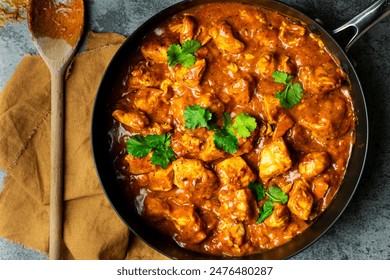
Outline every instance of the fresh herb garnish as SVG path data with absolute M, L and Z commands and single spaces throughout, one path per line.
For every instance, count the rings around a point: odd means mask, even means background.
M 279 99 L 279 102 L 282 107 L 286 109 L 290 109 L 292 108 L 301 101 L 303 92 L 303 88 L 301 84 L 297 83 L 292 83 L 293 76 L 281 71 L 276 71 L 272 73 L 272 77 L 274 78 L 274 82 L 281 83 L 286 85 L 286 88 L 281 92 L 277 92 L 275 96 L 275 97 Z
M 256 129 L 257 123 L 256 124 L 256 119 L 248 115 L 248 114 L 243 113 L 238 115 L 237 115 L 234 122 L 233 127 L 236 131 L 238 135 L 244 138 L 246 138 L 250 136 L 251 132 L 252 132 Z
M 248 187 L 252 192 L 255 196 L 257 201 L 260 201 L 264 199 L 266 195 L 266 191 L 263 185 L 263 184 L 252 181 L 248 186 Z
M 234 124 L 232 126 L 232 120 L 230 115 L 228 112 L 224 112 L 223 117 L 224 123 L 223 127 L 214 134 L 214 142 L 217 148 L 221 149 L 227 152 L 232 154 L 238 151 L 238 141 L 237 137 L 234 132 L 243 138 L 249 137 L 251 132 L 255 130 L 257 125 L 256 123 L 256 119 L 252 117 L 247 114 L 243 113 L 236 116 Z
M 274 209 L 274 204 L 269 200 L 267 200 L 262 207 L 259 213 L 259 217 L 257 221 L 258 224 L 262 223 L 262 222 L 272 214 Z
M 186 122 L 185 128 L 193 130 L 196 128 L 201 127 L 210 128 L 210 127 L 208 123 L 212 118 L 212 114 L 209 109 L 201 107 L 202 106 L 196 105 L 192 105 L 194 106 L 187 106 L 184 111 L 184 118 Z
M 142 158 L 149 154 L 152 151 L 153 147 L 152 147 L 147 143 L 145 138 L 140 135 L 136 135 L 129 138 L 126 143 L 126 147 L 129 154 L 133 155 L 135 157 Z
M 271 186 L 268 190 L 267 194 L 271 202 L 278 202 L 284 204 L 286 204 L 288 200 L 288 196 L 284 191 L 283 193 L 282 189 L 276 186 Z
M 144 137 L 140 135 L 131 136 L 126 142 L 126 146 L 128 153 L 135 157 L 142 158 L 146 156 L 153 151 L 151 159 L 150 159 L 152 164 L 159 165 L 165 169 L 175 158 L 175 154 L 170 146 L 170 140 L 171 136 L 168 134 L 164 134 L 162 135 L 148 135 Z
M 223 113 L 223 118 L 224 124 L 221 129 L 216 131 L 213 137 L 216 147 L 225 151 L 232 154 L 238 151 L 238 140 L 234 133 L 232 125 L 231 126 L 232 120 L 230 115 L 227 111 Z
M 173 67 L 178 64 L 182 64 L 186 68 L 194 65 L 196 61 L 196 58 L 194 54 L 201 46 L 200 42 L 196 40 L 186 40 L 181 46 L 178 44 L 174 44 L 170 45 L 167 51 L 167 59 L 169 67 Z
M 276 186 L 270 186 L 267 192 L 262 183 L 251 182 L 247 187 L 251 190 L 255 197 L 258 202 L 268 197 L 267 201 L 263 205 L 259 212 L 259 217 L 256 223 L 260 223 L 262 222 L 273 213 L 274 206 L 273 202 L 277 202 L 285 205 L 288 201 L 288 195 L 280 188 Z
M 159 148 L 155 149 L 150 160 L 152 164 L 159 165 L 164 169 L 168 167 L 169 163 L 173 161 L 175 158 L 175 154 L 171 148 L 170 147 L 166 148 L 167 147 L 163 148 Z
M 232 118 L 228 112 L 223 112 L 223 126 L 218 130 L 216 124 L 213 120 L 213 115 L 209 109 L 196 105 L 192 106 L 187 106 L 184 111 L 184 118 L 186 122 L 185 127 L 192 130 L 199 127 L 204 127 L 211 130 L 211 129 L 215 131 L 213 138 L 216 147 L 232 154 L 238 151 L 238 139 L 235 133 L 237 133 L 240 137 L 245 138 L 249 137 L 251 133 L 256 129 L 257 124 L 255 118 L 243 113 L 237 115 L 232 125 Z

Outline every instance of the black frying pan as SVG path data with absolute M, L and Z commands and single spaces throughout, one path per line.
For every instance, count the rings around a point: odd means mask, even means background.
M 353 195 L 361 177 L 365 161 L 368 143 L 368 121 L 366 105 L 362 89 L 356 73 L 350 61 L 345 53 L 356 40 L 377 21 L 390 14 L 390 0 L 377 0 L 368 8 L 347 23 L 331 32 L 327 32 L 320 24 L 293 8 L 281 3 L 270 0 L 238 0 L 237 2 L 259 5 L 297 19 L 307 24 L 312 31 L 319 34 L 327 47 L 340 61 L 345 71 L 349 74 L 352 90 L 352 98 L 357 117 L 356 140 L 344 180 L 338 192 L 328 207 L 308 229 L 286 244 L 264 252 L 239 258 L 240 259 L 284 259 L 292 256 L 310 245 L 327 231 L 343 212 Z M 109 152 L 109 146 L 106 127 L 108 110 L 112 92 L 121 82 L 128 65 L 124 62 L 128 61 L 132 53 L 136 50 L 146 33 L 151 30 L 162 21 L 184 10 L 201 4 L 215 2 L 231 2 L 231 0 L 190 0 L 178 3 L 158 13 L 143 24 L 129 37 L 114 56 L 105 73 L 96 96 L 92 122 L 92 141 L 95 164 L 104 190 L 113 207 L 132 232 L 152 247 L 168 257 L 176 259 L 220 259 L 229 257 L 218 257 L 194 252 L 180 247 L 169 237 L 164 236 L 148 226 L 132 208 L 118 183 Z M 340 34 L 343 41 L 343 49 L 333 38 Z M 346 36 L 344 32 L 351 29 L 353 36 Z

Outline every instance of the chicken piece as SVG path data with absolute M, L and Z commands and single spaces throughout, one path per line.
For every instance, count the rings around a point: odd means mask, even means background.
M 226 219 L 221 219 L 219 222 L 217 229 L 218 230 L 217 237 L 218 242 L 220 242 L 225 246 L 229 248 L 230 248 L 231 252 L 236 254 L 240 252 L 240 246 L 243 245 L 244 241 L 245 233 L 245 228 L 243 224 L 241 223 L 234 222 L 228 218 Z
M 310 215 L 314 200 L 309 186 L 307 182 L 301 179 L 298 179 L 294 181 L 292 189 L 289 194 L 289 199 L 287 205 L 291 213 L 292 213 L 302 220 L 308 220 Z
M 170 31 L 178 33 L 180 33 L 180 42 L 182 45 L 185 41 L 194 39 L 196 33 L 197 27 L 197 23 L 194 17 L 193 17 L 189 15 L 184 15 L 181 23 L 176 24 L 169 27 Z
M 169 216 L 169 205 L 165 202 L 159 198 L 148 195 L 146 195 L 144 199 L 143 206 L 144 204 L 144 212 L 145 216 L 150 217 L 154 220 L 162 220 L 167 219 L 165 218 Z
M 172 189 L 173 187 L 173 178 L 174 176 L 173 169 L 172 165 L 170 165 L 165 169 L 159 169 L 153 172 L 149 173 L 149 183 L 150 181 L 149 189 L 155 191 L 168 191 Z
M 235 189 L 246 188 L 250 182 L 257 180 L 255 175 L 245 161 L 245 160 L 238 156 L 239 157 L 232 157 L 224 160 L 216 164 L 215 168 L 221 184 L 222 186 L 226 186 L 230 189 Z
M 149 126 L 139 132 L 141 136 L 146 136 L 152 134 L 156 134 L 161 135 L 166 133 L 172 130 L 172 126 L 171 123 L 164 123 L 158 124 L 160 123 L 154 123 L 153 125 Z
M 246 105 L 250 102 L 252 95 L 254 92 L 255 86 L 254 81 L 252 77 L 248 75 L 244 77 L 236 79 L 227 87 L 223 89 L 223 93 L 224 91 L 229 97 L 229 103 L 232 99 L 235 104 L 240 105 Z
M 267 123 L 272 124 L 276 124 L 277 122 L 277 116 L 280 110 L 280 103 L 279 99 L 275 98 L 274 95 L 264 95 L 263 98 L 264 109 L 266 120 L 267 118 Z
M 260 177 L 262 181 L 266 182 L 273 177 L 282 173 L 288 170 L 292 166 L 292 162 L 290 158 L 289 152 L 283 138 L 280 137 L 271 141 L 271 142 L 265 145 L 261 151 L 260 155 L 259 172 Z
M 304 153 L 309 153 L 311 152 L 323 150 L 324 144 L 324 143 L 317 138 L 313 136 L 313 133 L 309 130 L 298 124 L 295 124 L 285 135 L 285 139 L 294 150 L 298 150 Z
M 190 16 L 187 15 L 183 17 L 182 28 L 181 32 L 180 33 L 180 42 L 182 45 L 185 41 L 193 39 L 196 32 L 196 22 L 194 18 Z
M 273 27 L 272 25 L 268 25 L 268 26 L 264 28 L 261 32 L 256 32 L 253 36 L 253 40 L 257 45 L 270 52 L 276 52 L 280 43 L 280 41 L 278 37 L 278 29 Z
M 201 220 L 196 212 L 193 204 L 189 205 L 183 205 L 174 207 L 170 212 L 170 217 L 179 233 L 178 239 L 182 242 L 195 244 L 199 243 L 204 240 L 207 236 L 204 230 L 204 227 Z
M 150 160 L 152 153 L 149 153 L 146 157 L 142 158 L 138 158 L 131 155 L 130 154 L 126 155 L 125 159 L 129 166 L 129 173 L 135 175 L 148 173 L 153 171 L 156 170 L 156 166 L 151 163 Z
M 203 26 L 199 26 L 198 29 L 198 31 L 196 35 L 196 40 L 198 40 L 201 44 L 203 46 L 211 40 L 213 38 L 208 34 L 207 29 Z M 201 48 L 198 52 L 204 49 L 206 48 Z
M 177 69 L 175 73 L 175 77 L 178 82 L 182 82 L 188 86 L 190 87 L 194 87 L 198 86 L 202 79 L 206 68 L 206 60 L 204 59 L 197 59 L 194 65 L 186 68 L 186 67 L 181 66 L 177 67 Z
M 265 77 L 272 77 L 272 73 L 276 70 L 276 64 L 275 60 L 274 55 L 273 53 L 266 53 L 257 61 L 256 66 L 256 72 L 261 74 Z
M 142 54 L 146 59 L 146 60 L 157 63 L 167 63 L 167 53 L 168 47 L 174 42 L 172 42 L 167 39 L 162 39 L 162 37 L 152 37 L 147 40 L 146 39 L 140 48 Z
M 225 22 L 222 22 L 213 27 L 209 30 L 209 34 L 213 39 L 215 43 L 220 50 L 225 51 L 229 53 L 236 54 L 240 53 L 245 50 L 245 44 L 239 40 L 233 35 L 233 31 L 230 25 Z
M 279 114 L 273 135 L 273 139 L 275 139 L 283 136 L 286 132 L 288 130 L 293 127 L 295 123 L 293 119 L 286 114 L 284 113 L 280 113 L 282 114 Z
M 312 181 L 312 191 L 315 201 L 317 201 L 325 197 L 325 195 L 329 188 L 329 175 L 327 174 L 323 174 L 318 176 Z
M 158 87 L 164 79 L 165 75 L 161 68 L 162 67 L 152 67 L 150 63 L 146 61 L 140 61 L 131 72 L 129 76 L 128 83 L 128 87 L 131 89 L 136 89 L 148 87 Z
M 177 155 L 179 157 L 193 158 L 197 158 L 199 155 L 203 144 L 206 140 L 208 133 L 206 128 L 198 128 L 192 131 L 186 130 L 182 132 L 178 132 L 173 134 L 171 140 L 171 146 L 173 150 Z M 199 158 L 203 160 L 200 156 Z
M 194 159 L 189 159 L 179 158 L 172 163 L 174 171 L 174 183 L 178 188 L 183 189 L 195 189 L 195 191 L 199 190 L 202 192 L 206 192 L 215 187 L 217 179 L 213 172 L 205 167 L 202 161 Z
M 170 101 L 171 105 L 172 115 L 174 116 L 174 120 L 175 124 L 183 129 L 184 129 L 186 122 L 184 118 L 184 112 L 187 106 L 191 106 L 195 104 L 196 104 L 196 99 L 190 94 L 188 95 L 186 94 L 182 96 L 177 96 L 173 97 Z
M 278 65 L 277 67 L 278 71 L 286 72 L 287 73 L 291 75 L 295 74 L 296 72 L 296 68 L 289 57 L 285 55 L 280 55 L 278 58 Z
M 134 96 L 133 101 L 137 108 L 144 112 L 148 114 L 153 114 L 156 110 L 160 109 L 161 104 L 160 97 L 162 95 L 163 91 L 159 89 L 153 88 L 145 88 L 138 90 Z
M 235 132 L 235 136 L 237 137 L 238 141 L 238 149 L 236 153 L 234 153 L 234 156 L 240 156 L 244 154 L 248 153 L 253 150 L 254 146 L 254 139 L 258 132 L 258 131 L 257 127 L 253 132 L 251 132 L 250 136 L 246 138 L 244 138 L 237 134 L 237 132 Z
M 313 152 L 312 153 L 306 154 L 303 158 L 299 164 L 299 172 L 306 180 L 310 180 L 321 173 L 330 165 L 331 161 L 331 159 L 327 152 Z
M 290 215 L 290 213 L 287 206 L 284 205 L 279 203 L 274 203 L 274 209 L 272 213 L 269 217 L 264 220 L 264 222 L 268 227 L 277 228 L 283 228 L 287 226 L 289 221 Z
M 323 94 L 341 87 L 342 79 L 342 74 L 335 64 L 331 63 L 325 63 L 318 66 L 304 66 L 299 69 L 298 76 L 303 86 L 305 91 L 310 92 L 316 94 Z
M 209 131 L 207 139 L 205 140 L 203 145 L 202 146 L 201 150 L 196 156 L 203 161 L 208 162 L 224 157 L 227 153 L 221 150 L 216 147 L 214 141 L 214 137 L 213 139 L 215 132 L 213 131 Z
M 149 124 L 149 121 L 145 114 L 137 110 L 130 110 L 124 111 L 120 109 L 115 109 L 117 110 L 113 111 L 112 115 L 116 120 L 125 125 L 138 131 L 142 130 L 145 126 Z
M 257 10 L 246 10 L 244 9 L 239 12 L 239 16 L 246 22 L 252 24 L 250 25 L 255 25 L 259 23 L 265 24 L 267 23 L 265 14 L 261 11 Z
M 131 176 L 131 179 L 137 187 L 144 188 L 144 194 L 148 193 L 147 192 L 147 188 L 150 184 L 149 177 L 149 173 L 145 173 L 147 174 L 143 174 L 135 175 Z M 127 170 L 126 171 L 127 173 Z
M 233 62 L 231 63 L 229 63 L 225 69 L 222 69 L 222 71 L 223 71 L 233 79 L 237 79 L 239 76 L 239 69 L 237 64 Z
M 267 122 L 267 123 L 261 125 L 259 131 L 259 136 L 263 137 L 263 138 L 274 135 L 274 132 L 272 127 L 270 123 Z
M 245 188 L 247 189 L 231 190 L 221 189 L 218 195 L 218 199 L 221 205 L 221 216 L 225 216 L 231 219 L 241 221 L 248 221 L 251 217 L 251 207 L 250 209 L 251 202 L 255 202 L 252 194 L 250 188 Z
M 303 26 L 295 24 L 287 23 L 283 21 L 279 31 L 279 35 L 278 36 L 279 38 L 285 45 L 290 46 L 297 46 L 304 36 L 306 32 L 306 30 Z
M 175 82 L 171 85 L 171 89 L 172 87 L 174 97 L 181 97 L 185 95 L 188 97 L 188 96 L 192 95 L 192 90 L 188 87 L 182 83 L 176 82 Z M 189 100 L 192 100 L 196 98 L 194 98 L 189 98 Z
M 168 103 L 169 101 L 173 96 L 173 92 L 172 87 L 173 83 L 170 79 L 166 79 L 162 81 L 160 85 L 160 88 L 163 92 L 162 96 L 161 94 L 161 98 L 164 102 Z
M 265 228 L 264 223 L 256 224 L 258 223 L 253 223 L 246 225 L 246 231 L 247 241 L 251 244 L 258 244 L 259 248 L 264 249 L 269 249 L 270 247 L 271 241 L 264 229 Z
M 252 150 L 254 146 L 253 141 L 253 136 L 247 138 L 237 137 L 239 142 L 238 147 L 238 149 L 236 153 L 234 153 L 234 156 L 240 156 L 248 153 Z
M 171 123 L 171 117 L 169 113 L 169 105 L 163 101 L 161 97 L 164 92 L 162 90 L 154 88 L 144 88 L 138 90 L 134 96 L 133 100 L 136 107 L 140 110 L 146 113 L 153 122 L 162 123 Z
M 313 135 L 318 138 L 333 139 L 343 135 L 349 128 L 351 124 L 351 118 L 348 116 L 349 112 L 345 99 L 341 95 L 333 94 L 333 93 L 326 96 L 326 98 L 322 96 L 317 96 L 318 100 L 315 102 L 316 106 L 310 106 L 305 102 L 302 101 L 293 108 L 295 110 L 294 115 L 299 116 L 296 121 L 305 128 L 312 132 Z
M 217 117 L 221 117 L 225 110 L 225 106 L 224 105 L 217 97 L 212 95 L 209 93 L 204 93 L 200 95 L 200 97 L 196 100 L 196 104 L 197 104 L 202 107 L 207 108 L 212 112 L 212 113 L 217 115 Z

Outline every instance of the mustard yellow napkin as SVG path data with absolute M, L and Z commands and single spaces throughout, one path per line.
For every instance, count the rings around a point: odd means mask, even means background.
M 125 39 L 122 35 L 107 33 L 102 34 L 90 33 L 87 39 L 87 50 L 77 55 L 69 68 L 66 83 L 65 140 L 64 243 L 63 258 L 68 259 L 165 259 L 165 257 L 150 248 L 141 241 L 132 236 L 127 228 L 116 214 L 103 193 L 94 166 L 91 149 L 90 136 L 90 125 L 94 99 L 99 83 L 110 60 Z M 4 188 L 0 195 L 0 236 L 7 239 L 44 253 L 48 253 L 49 231 L 49 190 L 50 156 L 50 77 L 48 69 L 39 56 L 26 55 L 19 64 L 15 72 L 0 94 L 0 166 L 8 175 L 4 182 Z

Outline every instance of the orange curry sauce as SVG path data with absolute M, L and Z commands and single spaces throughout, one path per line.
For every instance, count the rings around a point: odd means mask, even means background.
M 355 118 L 351 100 L 348 78 L 337 61 L 327 50 L 320 38 L 301 23 L 272 11 L 256 6 L 233 3 L 217 3 L 199 6 L 183 12 L 167 20 L 146 36 L 139 49 L 133 56 L 126 81 L 126 87 L 111 106 L 110 116 L 112 152 L 119 179 L 129 191 L 139 214 L 162 233 L 170 236 L 181 246 L 208 254 L 238 256 L 251 254 L 279 246 L 303 232 L 328 205 L 338 190 L 344 175 L 354 140 Z M 183 113 L 186 107 L 196 104 L 209 109 L 215 116 L 220 128 L 223 113 L 228 112 L 233 120 L 239 113 L 246 113 L 257 119 L 257 127 L 248 138 L 238 137 L 238 152 L 230 154 L 216 147 L 213 141 L 214 131 L 206 128 L 186 129 Z M 150 163 L 150 155 L 139 159 L 126 152 L 126 139 L 137 134 L 144 136 L 151 134 L 171 134 L 171 143 L 176 159 L 165 169 Z M 248 186 L 253 181 L 262 183 L 266 187 L 277 186 L 290 196 L 286 204 L 274 203 L 274 212 L 261 223 L 256 223 L 260 211 L 267 198 L 257 201 Z M 291 109 L 283 109 L 274 95 L 285 88 L 283 84 L 274 82 L 272 73 L 276 71 L 282 71 L 294 76 L 293 82 L 302 84 L 304 90 L 302 100 Z M 195 54 L 196 64 L 186 69 L 181 64 L 169 68 L 167 62 L 167 49 L 172 43 L 182 44 L 187 40 L 197 40 L 203 45 Z

